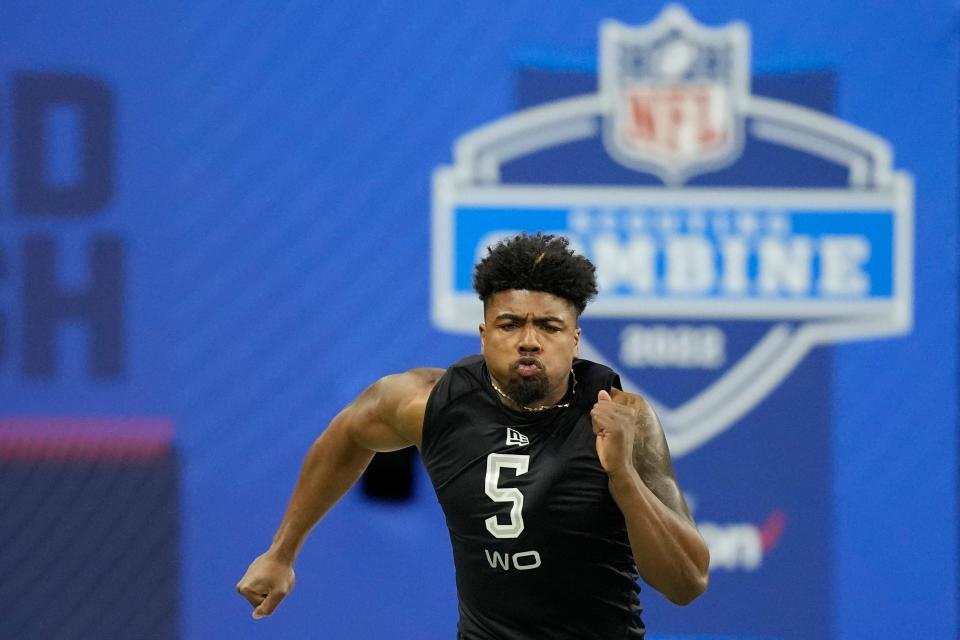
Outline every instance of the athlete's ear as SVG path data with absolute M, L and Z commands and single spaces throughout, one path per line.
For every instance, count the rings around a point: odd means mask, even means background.
M 481 354 L 483 354 L 484 345 L 485 327 L 485 323 L 480 323 L 478 328 L 481 342 Z
M 579 357 L 579 348 L 581 333 L 581 327 L 576 327 L 574 334 L 574 357 Z

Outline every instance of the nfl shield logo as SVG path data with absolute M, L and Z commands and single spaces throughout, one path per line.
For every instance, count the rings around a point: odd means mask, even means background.
M 695 22 L 682 7 L 671 5 L 651 26 L 630 27 L 612 19 L 604 22 L 601 29 L 601 89 L 605 110 L 604 144 L 611 156 L 625 166 L 655 174 L 670 185 L 680 185 L 692 175 L 721 167 L 734 161 L 742 151 L 743 104 L 749 93 L 749 32 L 743 24 L 733 23 L 721 28 L 708 28 Z

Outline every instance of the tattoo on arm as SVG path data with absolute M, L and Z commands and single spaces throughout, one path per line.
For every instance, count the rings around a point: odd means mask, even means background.
M 634 465 L 644 483 L 660 501 L 675 512 L 693 523 L 693 519 L 682 493 L 676 481 L 668 446 L 661 426 L 651 408 L 640 412 L 637 438 L 634 447 Z

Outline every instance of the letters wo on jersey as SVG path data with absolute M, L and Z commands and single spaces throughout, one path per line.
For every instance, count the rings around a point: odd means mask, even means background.
M 740 22 L 713 29 L 696 23 L 683 8 L 672 5 L 651 24 L 636 28 L 608 20 L 600 28 L 599 91 L 552 101 L 515 113 L 462 135 L 455 143 L 453 165 L 437 168 L 433 180 L 432 247 L 432 320 L 440 330 L 474 333 L 483 310 L 471 287 L 472 268 L 490 244 L 522 230 L 563 234 L 597 265 L 601 293 L 583 317 L 582 356 L 609 364 L 621 372 L 625 387 L 645 394 L 657 407 L 675 455 L 683 455 L 730 427 L 782 382 L 814 345 L 906 333 L 912 326 L 912 178 L 892 168 L 892 150 L 883 139 L 830 115 L 789 102 L 750 94 L 750 29 Z M 532 180 L 505 180 L 511 164 L 529 157 L 547 158 L 560 153 L 568 179 L 558 180 L 545 169 Z M 811 181 L 808 172 L 791 168 L 789 157 L 814 159 L 839 178 L 833 184 Z M 596 180 L 598 162 L 609 164 L 609 176 L 638 176 L 637 180 Z M 768 154 L 748 171 L 733 171 L 753 154 Z M 764 172 L 790 178 L 772 187 Z M 571 161 L 571 149 L 595 150 Z M 577 183 L 580 169 L 594 179 Z M 737 178 L 717 186 L 726 174 Z

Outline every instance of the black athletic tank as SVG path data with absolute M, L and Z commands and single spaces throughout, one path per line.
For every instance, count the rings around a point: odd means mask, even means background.
M 447 521 L 453 549 L 459 600 L 459 637 L 464 640 L 631 639 L 644 638 L 636 571 L 622 514 L 609 493 L 607 479 L 597 457 L 589 413 L 600 389 L 620 388 L 619 377 L 607 367 L 584 360 L 574 361 L 576 384 L 569 407 L 522 413 L 504 406 L 490 384 L 486 367 L 481 356 L 468 357 L 449 368 L 433 390 L 426 407 L 421 453 Z

